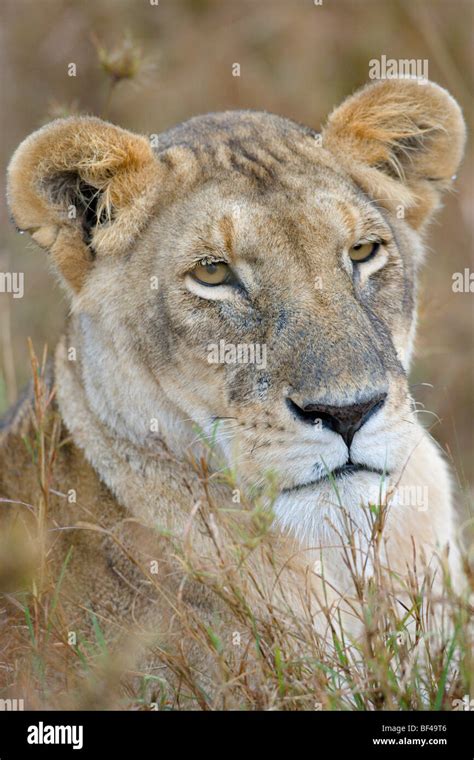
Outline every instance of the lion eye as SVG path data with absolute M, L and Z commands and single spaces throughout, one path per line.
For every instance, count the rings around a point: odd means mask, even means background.
M 199 262 L 190 273 L 195 280 L 202 284 L 210 286 L 215 286 L 231 282 L 232 280 L 232 272 L 229 266 L 223 262 Z
M 364 262 L 375 256 L 380 247 L 380 242 L 369 242 L 367 243 L 360 243 L 353 246 L 349 251 L 349 255 L 352 261 L 359 263 Z

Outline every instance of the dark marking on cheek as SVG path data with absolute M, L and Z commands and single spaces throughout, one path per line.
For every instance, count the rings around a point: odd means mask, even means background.
M 282 307 L 277 318 L 275 326 L 275 334 L 278 336 L 288 323 L 288 314 L 284 307 Z
M 234 342 L 243 342 L 251 340 L 246 337 L 253 333 L 254 339 L 256 334 L 252 332 L 257 330 L 261 327 L 263 320 L 262 314 L 250 308 L 248 302 L 243 301 L 237 305 L 235 302 L 230 303 L 225 301 L 215 301 L 215 308 L 219 310 L 222 319 L 228 328 L 234 329 L 239 332 L 235 336 Z
M 259 400 L 266 400 L 271 383 L 270 377 L 268 373 L 260 373 L 257 378 L 256 385 L 256 390 L 257 396 Z

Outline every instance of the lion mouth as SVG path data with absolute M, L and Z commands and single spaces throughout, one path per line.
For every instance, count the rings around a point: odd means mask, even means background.
M 312 486 L 321 484 L 322 482 L 326 482 L 361 472 L 367 472 L 376 474 L 382 477 L 388 477 L 390 473 L 386 470 L 383 470 L 360 464 L 355 464 L 351 462 L 347 462 L 347 463 L 321 475 L 319 478 L 312 480 L 287 488 L 282 489 L 282 493 L 288 493 L 308 488 Z

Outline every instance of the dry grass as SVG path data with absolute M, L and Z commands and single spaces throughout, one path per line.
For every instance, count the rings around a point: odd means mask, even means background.
M 359 621 L 359 635 L 350 638 L 345 631 L 341 614 L 328 601 L 326 581 L 319 602 L 326 625 L 324 632 L 317 633 L 312 623 L 311 603 L 308 598 L 306 614 L 295 614 L 291 603 L 268 601 L 253 569 L 263 547 L 272 562 L 266 543 L 273 515 L 259 501 L 240 505 L 246 520 L 230 520 L 210 497 L 195 509 L 216 550 L 217 562 L 196 553 L 188 535 L 167 534 L 169 550 L 178 560 L 182 571 L 181 592 L 189 582 L 212 592 L 216 610 L 210 618 L 199 613 L 182 592 L 170 600 L 182 637 L 170 647 L 149 631 L 122 631 L 121 644 L 112 644 L 103 633 L 105 621 L 88 610 L 90 635 L 78 635 L 76 642 L 69 637 L 73 626 L 65 613 L 61 588 L 68 571 L 69 551 L 59 568 L 52 563 L 49 500 L 59 438 L 59 425 L 45 381 L 45 353 L 40 363 L 30 347 L 34 386 L 34 434 L 25 442 L 37 469 L 39 498 L 37 504 L 25 505 L 8 533 L 3 532 L 0 550 L 0 582 L 6 606 L 16 614 L 9 628 L 12 641 L 1 662 L 3 687 L 0 697 L 23 698 L 30 708 L 167 710 L 172 709 L 315 710 L 457 710 L 467 694 L 472 694 L 473 657 L 472 598 L 474 579 L 465 551 L 464 566 L 471 589 L 457 594 L 444 567 L 431 564 L 420 573 L 420 558 L 414 555 L 413 569 L 402 580 L 382 561 L 387 504 L 373 505 L 365 511 L 371 537 L 367 556 L 361 561 L 358 535 L 348 518 L 341 542 L 343 561 L 351 574 L 350 613 Z M 207 441 L 209 455 L 195 464 L 206 491 L 213 451 L 213 441 Z M 195 665 L 195 653 L 205 656 L 213 675 L 211 684 Z M 235 630 L 230 641 L 220 636 L 221 617 L 234 621 Z M 128 553 L 129 558 L 151 583 L 157 583 L 146 569 Z M 222 476 L 229 486 L 235 486 L 233 474 L 227 471 Z M 136 665 L 152 657 L 154 669 Z M 89 530 L 103 530 L 102 526 L 90 524 Z M 261 597 L 257 607 L 248 600 Z M 435 575 L 442 580 L 435 590 Z

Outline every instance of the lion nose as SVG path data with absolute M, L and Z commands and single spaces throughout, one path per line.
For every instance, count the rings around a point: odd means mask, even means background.
M 309 424 L 319 424 L 340 434 L 349 448 L 355 434 L 367 421 L 370 417 L 382 407 L 387 397 L 387 393 L 381 393 L 359 403 L 346 406 L 334 406 L 315 403 L 298 404 L 293 398 L 288 397 L 287 402 L 292 413 L 303 422 Z

